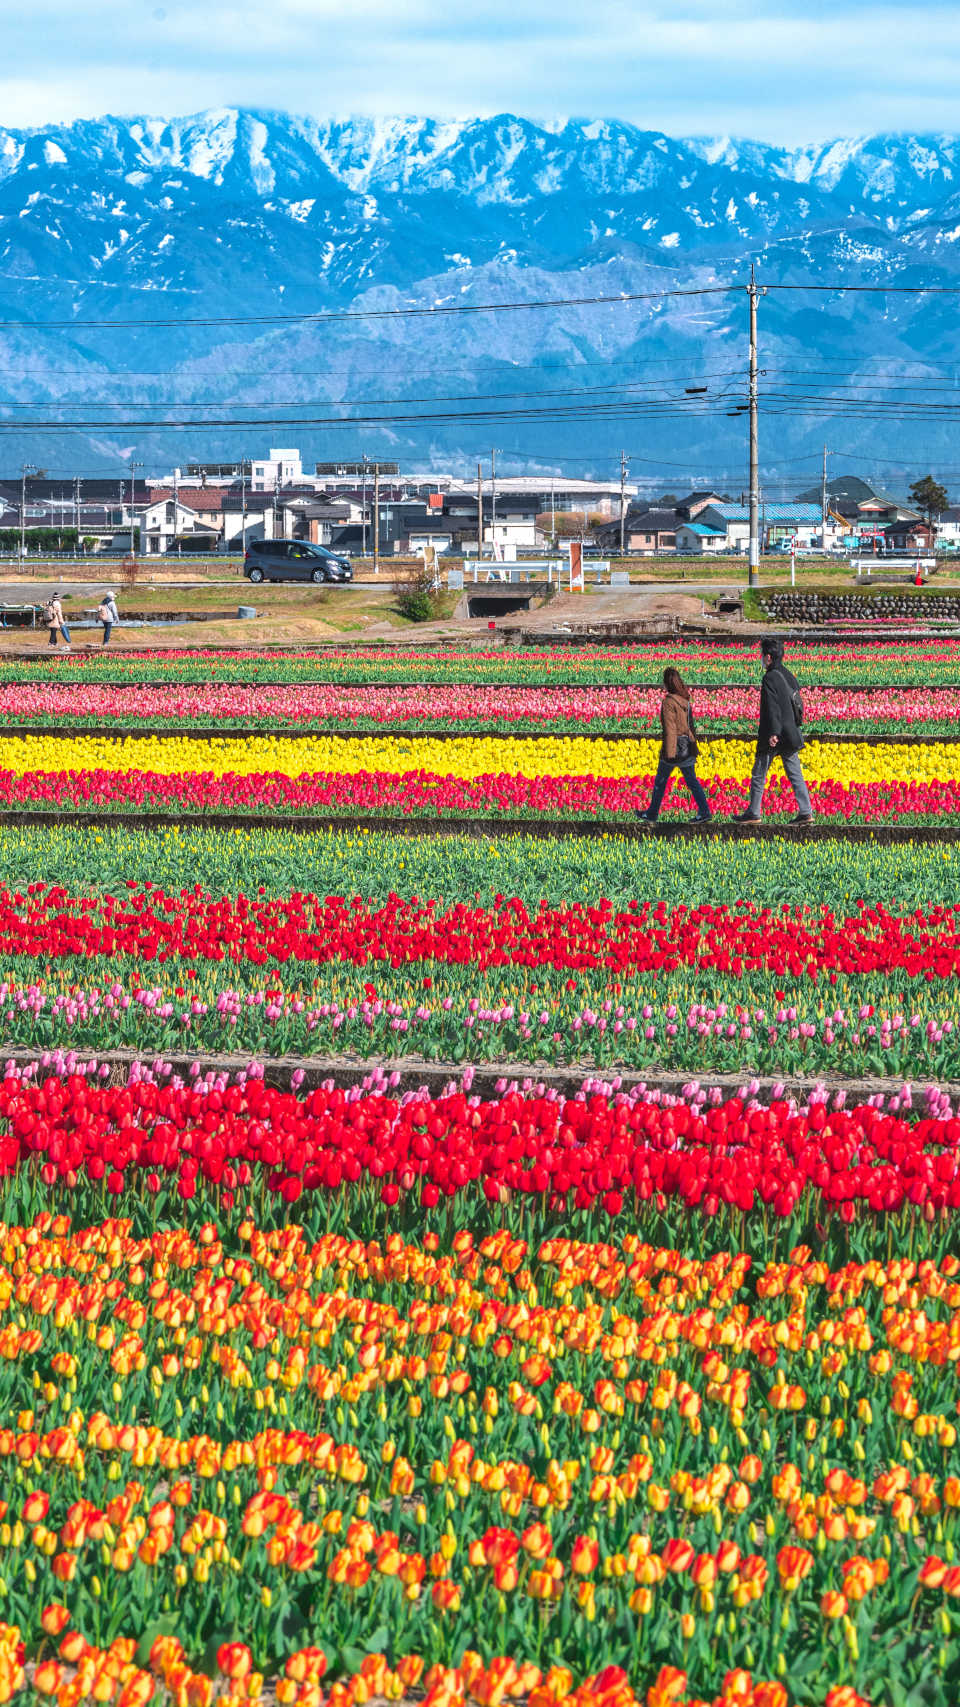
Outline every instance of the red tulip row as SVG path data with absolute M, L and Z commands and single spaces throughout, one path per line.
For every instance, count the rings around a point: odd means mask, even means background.
M 426 772 L 323 772 L 295 777 L 273 772 L 241 776 L 188 772 L 170 775 L 134 770 L 73 770 L 56 772 L 0 773 L 0 809 L 30 806 L 104 808 L 113 810 L 262 811 L 423 816 L 493 814 L 558 817 L 632 814 L 648 805 L 652 780 L 650 774 L 624 777 L 491 775 L 472 779 Z M 810 784 L 814 813 L 819 817 L 876 821 L 911 817 L 960 817 L 960 778 L 920 782 L 891 780 L 846 784 L 831 780 Z M 734 778 L 704 778 L 714 814 L 730 815 L 745 806 L 746 786 Z M 794 815 L 796 803 L 785 777 L 776 776 L 769 784 L 763 805 L 768 816 Z M 665 802 L 668 814 L 690 817 L 689 799 L 675 786 Z
M 227 1193 L 262 1184 L 291 1204 L 303 1195 L 371 1184 L 387 1206 L 407 1197 L 428 1209 L 465 1192 L 500 1204 L 521 1193 L 550 1207 L 601 1208 L 612 1218 L 649 1200 L 677 1202 L 710 1217 L 723 1206 L 746 1213 L 765 1205 L 778 1217 L 790 1217 L 807 1191 L 851 1221 L 859 1208 L 883 1214 L 913 1204 L 931 1216 L 960 1207 L 960 1121 L 943 1108 L 937 1118 L 912 1119 L 871 1105 L 831 1110 L 819 1100 L 799 1109 L 781 1099 L 764 1108 L 740 1096 L 710 1106 L 703 1091 L 684 1099 L 642 1094 L 506 1095 L 483 1104 L 461 1091 L 436 1098 L 420 1093 L 401 1098 L 322 1087 L 301 1097 L 245 1075 L 236 1083 L 161 1084 L 141 1077 L 120 1088 L 78 1073 L 52 1074 L 42 1081 L 10 1069 L 0 1084 L 0 1178 L 30 1163 L 39 1169 L 44 1185 L 75 1188 L 84 1176 L 118 1195 L 132 1184 L 156 1193 L 167 1183 L 189 1200 L 206 1181 Z
M 951 978 L 960 970 L 960 905 L 901 915 L 861 903 L 852 915 L 837 917 L 829 907 L 679 906 L 635 902 L 617 911 L 609 900 L 553 906 L 543 899 L 534 911 L 517 898 L 497 897 L 494 906 L 460 903 L 450 906 L 391 894 L 382 906 L 363 899 L 295 892 L 285 897 L 213 897 L 198 887 L 175 896 L 149 885 L 139 889 L 131 880 L 122 894 L 73 895 L 61 885 L 30 884 L 26 894 L 0 886 L 0 954 L 49 958 L 127 955 L 147 961 L 175 959 L 261 964 L 346 962 L 350 964 L 431 962 L 484 968 L 513 965 L 571 970 L 604 966 L 623 973 L 693 966 L 736 974 L 756 968 L 794 978 L 812 970 Z

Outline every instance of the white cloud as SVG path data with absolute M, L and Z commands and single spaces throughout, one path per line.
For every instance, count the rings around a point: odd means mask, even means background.
M 791 142 L 878 129 L 957 129 L 956 89 L 960 72 L 960 14 L 951 5 L 787 0 L 769 6 L 741 0 L 662 0 L 637 6 L 624 0 L 469 0 L 352 0 L 347 11 L 339 0 L 214 0 L 205 8 L 179 0 L 145 0 L 134 6 L 115 0 L 38 0 L 5 20 L 4 64 L 17 70 L 0 76 L 0 118 L 16 128 L 108 112 L 178 114 L 220 105 L 272 107 L 325 116 L 335 113 L 473 114 L 508 110 L 543 118 L 560 112 L 618 117 L 674 133 L 751 135 Z

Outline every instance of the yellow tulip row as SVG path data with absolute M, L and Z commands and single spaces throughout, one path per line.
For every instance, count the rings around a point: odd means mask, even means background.
M 290 776 L 330 772 L 348 775 L 366 772 L 423 772 L 469 779 L 488 775 L 630 777 L 655 771 L 660 749 L 658 740 L 612 741 L 577 737 L 535 738 L 466 737 L 447 740 L 425 737 L 340 738 L 321 735 L 303 740 L 255 735 L 244 741 L 196 739 L 178 735 L 110 739 L 86 737 L 66 739 L 41 735 L 0 740 L 0 770 L 22 775 L 30 772 L 141 771 L 162 774 L 253 775 L 272 772 Z M 918 782 L 947 781 L 960 775 L 960 749 L 948 744 L 828 745 L 812 740 L 803 752 L 803 767 L 809 782 L 866 783 L 877 781 Z M 749 741 L 703 742 L 697 767 L 704 777 L 744 778 L 750 771 L 756 747 Z

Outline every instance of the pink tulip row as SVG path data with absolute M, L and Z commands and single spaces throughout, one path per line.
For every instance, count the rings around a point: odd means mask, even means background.
M 776 999 L 770 1007 L 715 1001 L 637 1003 L 606 997 L 592 1005 L 569 993 L 531 998 L 529 1003 L 483 999 L 461 990 L 441 998 L 425 991 L 413 1000 L 369 995 L 312 1002 L 285 990 L 225 988 L 205 999 L 177 987 L 125 985 L 115 981 L 54 991 L 39 983 L 0 983 L 0 1022 L 7 1045 L 34 1042 L 47 1031 L 95 1047 L 248 1049 L 275 1044 L 279 1052 L 307 1055 L 334 1049 L 364 1057 L 387 1050 L 453 1058 L 464 1040 L 481 1060 L 530 1055 L 537 1060 L 606 1060 L 638 1068 L 664 1062 L 673 1066 L 706 1059 L 718 1069 L 739 1069 L 744 1045 L 751 1044 L 758 1060 L 776 1060 L 784 1072 L 849 1066 L 851 1049 L 863 1065 L 865 1051 L 874 1070 L 937 1073 L 954 1048 L 955 1022 L 898 1010 L 881 1016 L 869 1005 L 801 1010 Z
M 82 682 L 47 681 L 0 685 L 0 714 L 13 721 L 82 719 L 130 725 L 140 720 L 201 723 L 248 722 L 263 726 L 325 721 L 385 723 L 428 720 L 454 723 L 635 721 L 648 726 L 656 723 L 661 693 L 654 687 L 612 686 L 597 687 L 464 685 L 402 686 L 341 686 L 335 682 L 251 687 L 226 683 L 117 685 Z M 912 688 L 870 692 L 855 689 L 810 687 L 804 691 L 807 718 L 821 727 L 868 721 L 881 725 L 953 720 L 958 698 L 952 690 Z M 757 714 L 757 691 L 751 687 L 704 687 L 695 692 L 695 708 L 703 728 L 717 722 L 750 722 Z

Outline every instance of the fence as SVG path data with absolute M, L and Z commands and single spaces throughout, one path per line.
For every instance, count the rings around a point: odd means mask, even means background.
M 547 586 L 562 586 L 564 573 L 570 575 L 569 560 L 563 559 L 526 560 L 521 563 L 472 562 L 472 584 L 516 585 L 546 578 Z M 624 571 L 612 572 L 609 560 L 584 561 L 581 571 L 575 572 L 576 583 L 592 581 L 597 588 L 629 586 L 629 573 Z M 447 590 L 463 590 L 467 572 L 466 564 L 463 568 L 447 570 Z

